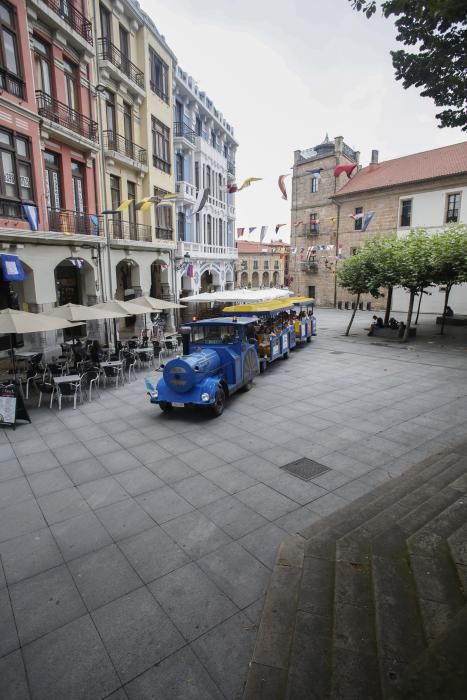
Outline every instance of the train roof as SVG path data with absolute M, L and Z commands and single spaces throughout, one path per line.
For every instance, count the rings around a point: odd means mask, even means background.
M 183 325 L 193 326 L 202 325 L 221 325 L 244 326 L 253 323 L 257 323 L 258 319 L 255 315 L 249 315 L 251 316 L 239 317 L 220 317 L 194 321 Z

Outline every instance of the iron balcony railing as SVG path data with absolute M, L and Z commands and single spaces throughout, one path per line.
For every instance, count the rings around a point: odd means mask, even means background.
M 235 176 L 235 164 L 233 161 L 229 160 L 227 162 L 227 172 L 232 175 Z
M 190 143 L 195 144 L 195 133 L 193 129 L 189 126 L 183 122 L 174 122 L 174 128 L 173 133 L 174 137 L 182 137 L 189 141 Z
M 93 45 L 92 28 L 91 22 L 73 5 L 71 0 L 44 0 L 44 3 L 58 15 L 61 19 L 86 40 L 89 44 Z
M 17 76 L 8 71 L 2 67 L 0 67 L 0 89 L 5 91 L 10 94 L 23 100 L 25 96 L 25 84 L 23 80 Z
M 39 115 L 67 128 L 80 135 L 92 141 L 97 143 L 98 139 L 98 127 L 97 123 L 88 117 L 80 113 L 42 91 L 36 91 L 36 99 Z
M 110 130 L 103 131 L 104 145 L 105 150 L 112 150 L 133 160 L 138 162 L 143 165 L 147 165 L 147 150 L 141 147 L 122 136 Z
M 173 231 L 170 229 L 168 229 L 157 227 L 155 229 L 155 235 L 156 239 L 163 240 L 173 240 Z
M 131 62 L 127 56 L 120 51 L 108 38 L 103 37 L 98 39 L 98 59 L 106 60 L 111 63 L 123 73 L 134 83 L 140 88 L 144 88 L 144 74 L 136 65 Z
M 25 219 L 24 215 L 23 208 L 21 203 L 12 201 L 1 197 L 0 202 L 0 217 L 4 218 Z
M 48 208 L 47 212 L 49 224 L 49 230 L 69 234 L 92 235 L 98 236 L 102 234 L 102 217 L 100 216 L 68 210 Z
M 306 233 L 312 235 L 318 235 L 319 233 L 319 225 L 317 224 L 308 224 L 306 228 Z
M 119 216 L 115 216 L 108 220 L 110 237 L 117 240 L 132 240 L 146 242 L 152 242 L 152 237 L 151 226 L 143 224 L 122 220 Z

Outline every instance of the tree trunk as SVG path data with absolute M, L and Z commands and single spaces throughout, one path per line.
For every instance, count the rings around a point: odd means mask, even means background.
M 386 328 L 389 324 L 389 321 L 391 312 L 392 300 L 393 291 L 393 287 L 388 287 L 387 290 L 387 299 L 385 315 L 384 321 L 384 325 Z
M 420 295 L 417 312 L 415 323 L 414 325 L 416 325 L 418 324 L 420 309 L 424 292 L 423 288 L 420 293 Z
M 403 337 L 404 342 L 408 340 L 413 310 L 415 294 L 415 290 L 410 292 L 410 296 L 408 312 L 406 322 L 406 326 Z
M 452 285 L 447 285 L 446 288 L 444 306 L 442 320 L 440 334 L 442 335 L 444 334 L 444 330 L 446 314 L 450 292 L 452 287 Z
M 360 297 L 360 293 L 359 293 L 356 300 L 355 307 L 352 314 L 351 318 L 344 336 L 348 336 L 358 307 Z

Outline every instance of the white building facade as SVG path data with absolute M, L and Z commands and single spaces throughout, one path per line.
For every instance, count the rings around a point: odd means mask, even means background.
M 173 128 L 174 148 L 174 168 L 177 194 L 176 207 L 176 226 L 177 244 L 176 263 L 178 292 L 180 297 L 207 291 L 229 289 L 234 287 L 234 267 L 237 256 L 235 245 L 235 206 L 234 195 L 227 192 L 227 185 L 233 183 L 235 178 L 235 156 L 238 145 L 234 137 L 234 131 L 204 92 L 200 91 L 194 79 L 177 66 L 174 72 L 174 91 L 173 98 L 174 120 Z M 195 214 L 195 204 L 198 193 L 209 187 L 209 197 L 204 207 L 199 213 Z
M 400 197 L 398 225 L 397 233 L 399 237 L 405 236 L 410 228 L 422 227 L 434 234 L 447 227 L 459 224 L 467 226 L 467 178 L 455 185 L 433 190 L 409 192 Z M 423 296 L 420 309 L 422 313 L 442 314 L 444 306 L 445 287 L 433 286 Z M 467 315 L 467 284 L 452 287 L 449 299 L 449 304 L 456 314 Z M 406 312 L 409 300 L 409 293 L 398 287 L 394 290 L 393 301 L 393 311 Z

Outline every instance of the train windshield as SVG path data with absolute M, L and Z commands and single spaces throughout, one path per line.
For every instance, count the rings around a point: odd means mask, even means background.
M 193 343 L 197 343 L 207 345 L 233 344 L 239 342 L 239 327 L 216 325 L 207 325 L 205 326 L 196 326 L 192 328 L 191 339 Z

